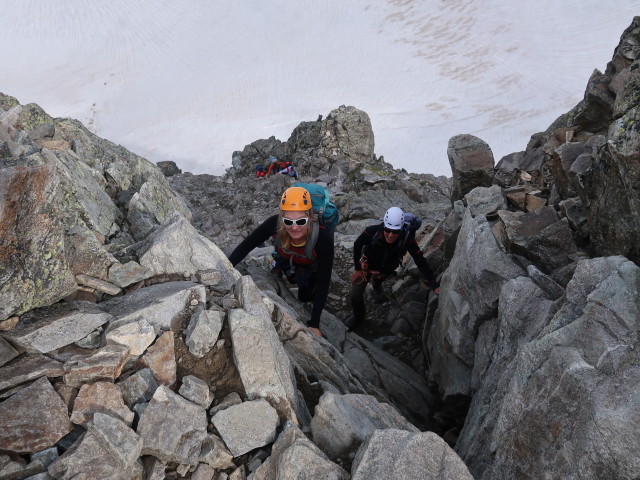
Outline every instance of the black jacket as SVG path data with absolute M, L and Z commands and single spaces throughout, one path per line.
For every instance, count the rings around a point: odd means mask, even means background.
M 384 274 L 390 274 L 398 268 L 403 257 L 407 252 L 411 255 L 423 277 L 432 289 L 438 288 L 439 284 L 427 263 L 415 239 L 415 233 L 405 230 L 393 244 L 386 243 L 383 233 L 384 224 L 375 224 L 367 227 L 355 241 L 353 253 L 354 264 L 355 270 L 361 270 L 360 260 L 363 254 L 367 257 L 369 270 L 378 271 Z
M 333 236 L 325 228 L 320 228 L 317 241 L 314 250 L 317 259 L 316 263 L 317 267 L 314 272 L 316 279 L 313 295 L 313 306 L 308 326 L 318 328 L 321 313 L 325 305 L 330 283 L 334 254 L 334 247 Z M 260 225 L 236 247 L 228 257 L 234 267 L 240 262 L 255 248 L 265 241 L 275 236 L 277 232 L 279 215 L 276 214 L 266 220 Z M 305 262 L 301 259 L 299 264 L 297 258 L 293 257 L 293 265 L 304 265 Z

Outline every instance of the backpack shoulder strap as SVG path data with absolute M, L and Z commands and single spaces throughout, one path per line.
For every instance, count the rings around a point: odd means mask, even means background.
M 320 226 L 317 220 L 311 223 L 311 233 L 308 241 L 305 246 L 305 254 L 309 260 L 315 260 L 314 251 L 316 243 L 318 239 Z

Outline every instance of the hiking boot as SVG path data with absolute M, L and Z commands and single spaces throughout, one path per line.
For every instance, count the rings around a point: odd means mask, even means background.
M 389 298 L 380 287 L 379 289 L 374 288 L 372 291 L 373 298 L 375 303 L 380 304 L 384 303 L 389 301 Z

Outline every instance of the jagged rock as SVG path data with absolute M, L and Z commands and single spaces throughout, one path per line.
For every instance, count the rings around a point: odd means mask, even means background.
M 107 414 L 96 412 L 91 422 L 87 425 L 88 429 L 105 449 L 109 451 L 112 456 L 119 464 L 122 468 L 127 469 L 132 468 L 137 462 L 142 450 L 143 442 L 139 435 L 132 430 L 129 425 Z
M 118 457 L 113 455 L 111 448 L 104 446 L 92 432 L 85 432 L 68 450 L 49 466 L 48 473 L 58 479 L 84 478 L 122 480 L 141 480 L 143 473 L 142 463 L 138 460 L 129 468 L 123 468 Z
M 3 480 L 24 479 L 28 478 L 30 480 L 36 479 L 47 469 L 40 460 L 34 460 L 27 464 L 22 458 L 18 457 L 19 460 L 16 460 L 7 455 L 0 455 L 0 476 Z
M 143 462 L 145 469 L 146 476 L 145 480 L 165 480 L 166 463 L 152 456 L 143 456 Z
M 65 244 L 65 253 L 70 267 L 74 274 L 79 275 L 86 275 L 99 280 L 108 281 L 108 270 L 117 260 L 111 253 L 107 251 L 104 245 L 104 236 L 98 233 L 92 231 L 82 224 L 75 224 L 68 227 L 65 231 L 66 235 Z M 116 291 L 110 286 L 111 291 Z
M 488 409 L 492 402 L 500 402 L 505 395 L 512 373 L 510 366 L 519 349 L 536 338 L 558 308 L 557 301 L 560 292 L 564 296 L 564 289 L 549 292 L 550 288 L 541 288 L 539 285 L 546 281 L 550 286 L 553 282 L 550 278 L 530 267 L 530 277 L 519 277 L 504 284 L 500 296 L 497 330 L 494 336 L 494 345 L 487 345 L 487 350 L 474 367 L 474 382 L 478 390 L 473 398 L 464 428 L 460 435 L 459 443 L 461 455 L 477 475 L 488 454 L 486 446 L 491 444 L 491 438 L 494 423 L 500 414 L 500 409 Z
M 38 307 L 51 304 L 73 293 L 77 287 L 72 273 L 65 258 L 63 224 L 56 211 L 56 195 L 61 195 L 59 180 L 52 172 L 52 167 L 33 161 L 17 166 L 3 165 L 0 177 L 0 203 L 4 206 L 0 220 L 0 238 L 4 239 L 0 253 L 0 260 L 3 266 L 0 284 L 0 294 L 3 300 L 0 306 L 0 319 L 5 319 Z
M 508 252 L 520 255 L 535 263 L 540 269 L 547 273 L 564 266 L 573 261 L 577 250 L 567 219 L 559 219 L 554 207 L 548 206 L 529 213 L 500 211 L 499 216 L 505 230 L 506 248 Z
M 162 161 L 155 163 L 160 169 L 165 176 L 168 177 L 173 176 L 171 175 L 181 174 L 182 170 L 178 168 L 175 162 L 171 161 Z
M 67 411 L 67 407 L 46 378 L 41 378 L 31 385 L 25 388 L 0 404 L 0 450 L 21 453 L 32 453 L 50 447 L 73 429 Z
M 142 415 L 138 424 L 137 433 L 142 437 L 143 443 L 142 455 L 152 455 L 165 462 L 173 462 L 191 465 L 197 465 L 202 443 L 206 437 L 207 425 L 206 412 L 203 408 L 181 397 L 164 386 L 160 386 L 156 391 L 148 406 Z
M 472 405 L 471 416 L 460 438 L 458 450 L 476 478 L 506 479 L 525 471 L 540 478 L 549 475 L 573 478 L 599 478 L 604 470 L 614 478 L 634 478 L 640 470 L 634 453 L 638 448 L 636 419 L 640 418 L 637 402 L 628 400 L 637 398 L 640 372 L 635 361 L 638 338 L 637 318 L 640 314 L 637 292 L 640 285 L 640 268 L 623 257 L 607 257 L 580 261 L 566 290 L 566 299 L 560 308 L 540 308 L 544 314 L 512 304 L 501 321 L 502 329 L 509 329 L 495 350 L 510 353 L 511 358 L 497 358 L 501 365 L 484 376 L 490 387 Z M 537 320 L 531 326 L 525 312 L 537 315 Z M 559 444 L 564 445 L 560 451 L 550 446 Z M 519 334 L 522 327 L 526 329 L 524 338 Z M 529 455 L 536 450 L 540 455 Z
M 2 335 L 13 343 L 33 352 L 47 353 L 75 342 L 83 338 L 97 328 L 109 321 L 112 317 L 94 305 L 87 302 L 65 302 L 30 311 L 21 317 L 19 323 L 10 331 Z
M 494 159 L 493 154 L 488 144 L 473 135 L 464 134 L 462 135 L 457 135 L 449 139 L 447 153 L 452 171 L 453 184 L 451 197 L 451 201 L 454 202 L 461 199 L 475 187 L 487 187 L 491 186 L 494 170 Z
M 75 276 L 76 282 L 80 285 L 82 285 L 90 287 L 113 296 L 117 295 L 121 292 L 121 288 L 109 282 L 83 274 L 78 274 Z
M 502 285 L 511 279 L 523 275 L 524 271 L 511 257 L 501 250 L 484 215 L 475 218 L 466 209 L 458 237 L 454 256 L 440 281 L 441 287 L 438 305 L 429 333 L 425 332 L 426 343 L 425 348 L 428 352 L 430 360 L 429 379 L 437 383 L 444 396 L 459 394 L 470 395 L 471 391 L 471 376 L 475 355 L 475 341 L 482 323 L 497 316 L 498 299 Z
M 454 451 L 438 436 L 432 432 L 416 433 L 393 429 L 374 430 L 370 437 L 363 443 L 359 450 L 352 466 L 353 480 L 359 480 L 395 478 L 413 478 L 453 480 L 473 479 L 466 466 Z
M 607 136 L 606 148 L 600 149 L 594 157 L 592 167 L 580 175 L 580 196 L 588 211 L 588 219 L 590 227 L 590 244 L 597 255 L 621 254 L 636 262 L 640 262 L 640 248 L 636 240 L 640 229 L 640 201 L 635 186 L 640 178 L 640 170 L 637 159 L 640 146 L 640 137 L 635 129 L 640 117 L 640 108 L 633 108 L 611 124 Z
M 219 403 L 214 406 L 209 410 L 209 414 L 212 416 L 216 414 L 217 412 L 225 409 L 231 406 L 237 405 L 242 403 L 242 399 L 237 392 L 231 392 L 222 399 Z
M 282 419 L 287 419 L 298 425 L 297 412 L 300 410 L 296 393 L 296 380 L 288 357 L 273 325 L 260 293 L 251 277 L 243 276 L 236 284 L 236 296 L 244 309 L 233 309 L 228 312 L 228 319 L 233 347 L 234 361 L 249 399 L 265 398 L 274 406 Z
M 111 265 L 108 271 L 108 276 L 109 280 L 118 286 L 123 288 L 152 276 L 151 270 L 134 261 L 130 261 L 123 264 L 116 262 Z
M 63 373 L 63 364 L 38 353 L 34 354 L 27 354 L 16 359 L 11 363 L 0 368 L 0 391 L 8 389 L 43 376 L 50 377 L 60 377 Z
M 122 381 L 118 382 L 123 399 L 126 405 L 131 409 L 135 404 L 148 402 L 152 397 L 158 387 L 158 385 L 152 372 L 149 368 L 143 368 Z
M 278 414 L 274 408 L 264 399 L 257 399 L 232 406 L 215 414 L 211 420 L 224 442 L 228 447 L 234 458 L 255 449 L 271 443 L 276 438 L 276 429 L 279 423 Z
M 255 472 L 251 480 L 285 480 L 295 478 L 321 478 L 329 480 L 346 480 L 350 478 L 349 474 L 342 468 L 329 460 L 327 456 L 312 442 L 303 434 L 301 430 L 288 421 L 272 448 L 271 455 Z
M 204 286 L 186 281 L 177 281 L 158 284 L 143 288 L 122 297 L 117 297 L 99 304 L 99 307 L 114 317 L 107 328 L 108 332 L 123 325 L 136 321 L 143 318 L 153 326 L 157 334 L 163 331 L 175 328 L 178 320 L 187 312 L 193 300 L 203 304 L 206 300 Z
M 73 409 L 71 416 L 71 421 L 75 424 L 85 425 L 93 419 L 96 413 L 103 413 L 119 419 L 124 422 L 129 426 L 133 423 L 134 413 L 125 406 L 119 386 L 112 383 L 99 381 L 94 383 L 82 385 L 75 399 Z
M 578 246 L 587 244 L 589 239 L 590 232 L 587 217 L 587 212 L 583 205 L 581 200 L 577 198 L 573 198 L 560 201 L 559 206 L 561 212 L 566 217 L 577 244 Z
M 157 229 L 161 225 L 165 224 L 172 215 L 177 214 L 190 221 L 192 216 L 188 208 L 179 197 L 174 195 L 162 176 L 163 181 L 159 182 L 157 178 L 152 181 L 144 182 L 128 203 L 127 216 L 127 220 L 130 225 L 130 232 L 137 241 L 143 240 Z M 167 202 L 167 198 L 174 198 L 174 203 Z
M 489 219 L 496 219 L 498 211 L 506 208 L 506 200 L 501 188 L 496 185 L 489 187 L 476 187 L 466 194 L 464 198 L 467 204 L 467 207 L 473 217 L 484 216 Z
M 229 451 L 222 440 L 215 435 L 209 434 L 203 442 L 200 454 L 200 461 L 205 463 L 217 470 L 225 470 L 231 468 L 236 468 L 236 466 L 233 462 L 233 455 Z
M 159 384 L 170 387 L 175 384 L 177 376 L 177 371 L 175 355 L 175 342 L 173 332 L 167 331 L 159 337 L 153 345 L 149 347 L 146 353 L 141 359 L 141 363 L 152 371 L 155 378 Z
M 207 310 L 200 312 L 196 312 L 191 319 L 188 327 L 185 331 L 185 342 L 189 349 L 190 353 L 199 358 L 201 358 L 211 350 L 217 341 L 221 330 L 223 326 L 224 314 L 225 313 L 213 310 Z
M 213 270 L 220 272 L 222 277 L 216 288 L 225 291 L 232 287 L 240 276 L 220 249 L 212 242 L 199 234 L 186 218 L 175 212 L 140 248 L 138 252 L 141 265 L 150 269 L 154 275 L 167 274 L 174 274 L 193 275 L 197 272 Z
M 1 367 L 11 360 L 19 355 L 18 353 L 4 338 L 0 337 L 0 367 Z
M 319 446 L 331 459 L 338 459 L 356 451 L 359 445 L 376 429 L 393 428 L 403 429 L 412 432 L 418 432 L 419 430 L 398 413 L 392 406 L 378 402 L 373 396 L 357 394 L 338 395 L 328 392 L 323 394 L 315 410 L 315 414 L 311 422 L 311 429 L 314 443 Z
M 125 346 L 129 348 L 129 354 L 133 356 L 138 356 L 145 352 L 148 346 L 152 344 L 156 338 L 155 328 L 147 322 L 143 317 L 137 321 L 123 324 L 115 328 L 111 329 L 107 332 L 105 337 L 107 344 L 115 344 Z
M 342 346 L 342 352 L 346 361 L 357 375 L 361 382 L 368 385 L 367 392 L 377 397 L 379 401 L 393 404 L 410 420 L 418 423 L 431 421 L 432 407 L 435 403 L 435 398 L 430 391 L 424 378 L 407 365 L 391 355 L 383 351 L 364 339 L 350 332 Z M 383 395 L 376 393 L 384 391 Z
M 443 224 L 444 242 L 444 255 L 446 264 L 448 264 L 453 257 L 455 250 L 458 236 L 462 223 L 465 211 L 465 207 L 462 200 L 453 202 L 453 208 L 446 217 Z
M 608 86 L 611 80 L 609 76 L 595 69 L 588 81 L 583 99 L 574 109 L 574 113 L 573 124 L 581 127 L 583 130 L 597 132 L 601 131 L 606 128 L 611 122 L 615 97 Z
M 210 406 L 213 399 L 209 387 L 206 382 L 192 375 L 183 376 L 183 382 L 179 390 L 179 394 L 185 398 L 201 406 L 206 409 Z
M 216 474 L 216 470 L 212 467 L 201 462 L 191 476 L 191 480 L 213 480 Z
M 109 345 L 84 358 L 72 358 L 64 364 L 64 380 L 67 385 L 78 387 L 85 383 L 103 380 L 110 381 L 114 381 L 120 374 L 129 355 L 129 351 L 128 347 L 117 345 Z

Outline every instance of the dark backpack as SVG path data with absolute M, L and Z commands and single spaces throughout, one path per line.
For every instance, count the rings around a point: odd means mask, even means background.
M 408 228 L 410 232 L 416 232 L 420 228 L 422 224 L 422 220 L 418 217 L 412 213 L 406 212 L 404 214 L 404 223 Z
M 321 226 L 333 233 L 339 221 L 339 211 L 335 204 L 332 203 L 328 192 L 322 185 L 297 182 L 293 186 L 305 188 L 311 194 L 312 207 L 319 220 Z

